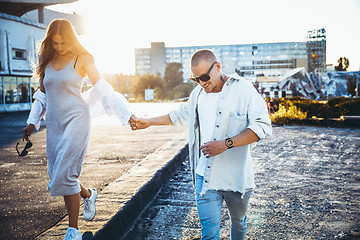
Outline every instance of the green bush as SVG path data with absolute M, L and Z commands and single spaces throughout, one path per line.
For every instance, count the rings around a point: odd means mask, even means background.
M 335 106 L 335 107 L 340 115 L 338 116 L 345 115 L 355 115 L 360 116 L 360 98 L 355 98 L 357 99 L 351 99 L 348 101 L 342 102 L 336 105 Z
M 346 102 L 348 102 L 352 100 L 351 98 L 337 97 L 333 98 L 332 98 L 328 100 L 328 104 L 330 107 L 334 107 L 339 104 Z
M 279 110 L 276 112 L 270 115 L 270 118 L 273 123 L 280 124 L 280 125 L 288 123 L 291 119 L 303 119 L 307 117 L 307 113 L 302 112 L 298 107 L 294 105 L 291 101 L 288 100 L 284 103 L 286 104 L 280 104 L 279 106 Z
M 338 118 L 343 115 L 360 115 L 360 98 L 349 98 L 339 97 L 330 99 L 326 102 L 322 101 L 321 102 L 304 98 L 298 97 L 294 97 L 292 98 L 288 98 L 274 99 L 275 104 L 279 106 L 281 105 L 285 106 L 289 106 L 289 102 L 290 103 L 295 106 L 301 111 L 307 114 L 308 117 L 327 118 Z

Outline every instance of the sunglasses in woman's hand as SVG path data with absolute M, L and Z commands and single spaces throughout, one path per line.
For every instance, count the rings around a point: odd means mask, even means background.
M 27 148 L 28 149 L 32 147 L 32 143 L 29 139 L 29 142 L 28 140 L 24 148 L 21 152 L 20 154 L 20 151 L 18 149 L 19 142 L 17 142 L 16 146 L 16 150 L 18 154 L 20 157 L 25 156 L 28 154 Z

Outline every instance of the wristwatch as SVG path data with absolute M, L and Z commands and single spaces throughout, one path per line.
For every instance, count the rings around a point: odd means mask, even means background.
M 226 138 L 225 141 L 225 145 L 229 148 L 233 148 L 234 147 L 234 143 L 232 139 L 230 138 Z

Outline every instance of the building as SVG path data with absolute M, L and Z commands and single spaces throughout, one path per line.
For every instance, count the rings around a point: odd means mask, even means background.
M 37 58 L 36 49 L 36 42 L 44 36 L 46 26 L 40 23 L 31 21 L 3 13 L 0 13 L 0 76 L 1 80 L 0 89 L 0 111 L 9 111 L 28 110 L 31 106 L 31 96 L 39 86 L 38 80 L 31 79 L 32 74 L 31 62 L 36 62 Z
M 308 56 L 308 72 L 326 72 L 327 65 L 326 64 L 326 32 L 324 28 L 320 29 L 317 29 L 309 31 L 308 32 L 307 40 L 306 44 Z
M 163 76 L 167 64 L 171 62 L 178 62 L 183 64 L 184 80 L 188 79 L 191 74 L 190 67 L 190 59 L 193 53 L 201 49 L 211 49 L 217 56 L 219 61 L 222 63 L 223 71 L 228 74 L 237 71 L 240 75 L 247 76 L 277 78 L 296 68 L 304 67 L 308 71 L 312 71 L 321 67 L 325 70 L 326 62 L 326 39 L 325 30 L 324 29 L 317 31 L 318 30 L 309 31 L 308 42 L 289 42 L 248 44 L 226 45 L 193 46 L 183 47 L 165 47 L 164 42 L 152 43 L 150 48 L 141 48 L 135 49 L 135 64 L 136 74 L 141 74 L 151 73 L 155 74 L 159 73 Z
M 72 22 L 78 33 L 82 31 L 81 25 L 82 19 L 80 16 L 72 14 L 64 14 L 44 9 L 45 6 L 62 3 L 74 2 L 76 0 L 67 0 L 57 1 L 49 0 L 45 1 L 15 0 L 0 0 L 0 95 L 0 112 L 9 111 L 17 111 L 30 110 L 32 102 L 32 95 L 39 87 L 38 79 L 32 79 L 33 67 L 38 58 L 37 53 L 37 46 L 45 36 L 47 24 L 56 18 L 63 18 Z

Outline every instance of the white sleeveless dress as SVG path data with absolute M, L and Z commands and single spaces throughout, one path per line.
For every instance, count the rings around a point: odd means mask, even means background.
M 48 172 L 50 180 L 48 184 L 48 188 L 51 192 L 51 196 L 63 196 L 72 195 L 80 192 L 80 186 L 77 179 L 80 175 L 81 170 L 84 157 L 85 157 L 89 139 L 91 119 L 88 105 L 81 96 L 81 90 L 84 80 L 77 72 L 74 68 L 73 60 L 65 67 L 57 72 L 49 62 L 45 70 L 45 75 L 43 82 L 45 88 L 47 100 L 46 119 L 46 127 L 47 133 L 46 140 L 46 144 L 48 163 Z

